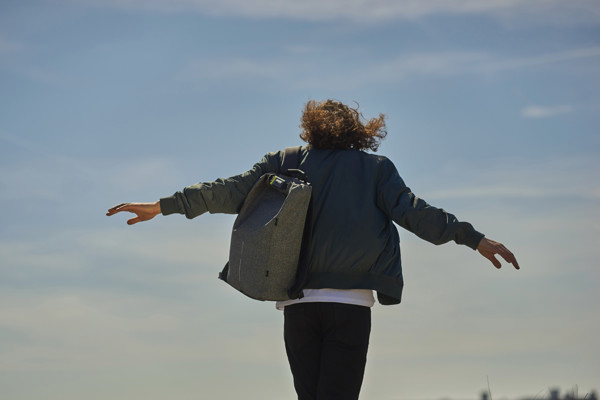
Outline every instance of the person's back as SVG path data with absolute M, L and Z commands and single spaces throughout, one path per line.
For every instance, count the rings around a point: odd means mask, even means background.
M 382 158 L 359 150 L 308 149 L 303 153 L 307 155 L 300 164 L 313 188 L 313 228 L 310 265 L 312 270 L 323 274 L 342 269 L 347 276 L 355 275 L 358 280 L 368 273 L 385 247 L 393 227 L 385 213 L 377 206 L 378 186 L 378 175 Z M 350 286 L 345 288 L 352 288 L 351 282 L 347 282 Z

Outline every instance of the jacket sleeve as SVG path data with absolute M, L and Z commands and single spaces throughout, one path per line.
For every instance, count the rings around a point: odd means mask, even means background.
M 466 245 L 475 250 L 484 235 L 474 229 L 469 222 L 459 222 L 455 216 L 439 208 L 431 206 L 423 200 L 414 195 L 401 178 L 392 162 L 386 158 L 382 158 L 378 176 L 378 206 L 394 222 L 423 239 L 437 245 L 453 240 L 458 244 Z
M 276 152 L 266 155 L 248 171 L 236 176 L 224 179 L 220 178 L 212 182 L 198 183 L 187 187 L 169 197 L 159 199 L 163 216 L 176 213 L 184 214 L 189 220 L 206 212 L 215 213 L 237 214 L 240 210 L 245 199 L 253 186 L 263 174 L 271 172 L 279 172 L 280 159 L 280 153 Z

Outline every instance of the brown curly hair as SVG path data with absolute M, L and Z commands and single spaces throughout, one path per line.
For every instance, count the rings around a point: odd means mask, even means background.
M 305 105 L 301 119 L 302 132 L 299 137 L 316 149 L 352 149 L 377 151 L 381 140 L 387 135 L 385 124 L 385 115 L 381 114 L 376 118 L 371 119 L 365 123 L 361 122 L 364 118 L 358 111 L 358 103 L 356 108 L 352 108 L 338 101 L 328 100 L 321 102 L 310 100 Z

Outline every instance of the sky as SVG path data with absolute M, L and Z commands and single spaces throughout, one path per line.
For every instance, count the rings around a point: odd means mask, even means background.
M 471 249 L 451 243 L 436 247 L 401 229 L 405 289 L 402 305 L 373 307 L 373 327 L 362 398 L 379 400 L 476 399 L 489 387 L 494 399 L 546 398 L 550 389 L 575 390 L 582 396 L 600 388 L 599 294 L 600 224 L 600 3 L 593 0 L 428 0 L 287 1 L 283 0 L 0 0 L 0 398 L 9 400 L 58 399 L 295 399 L 282 339 L 283 316 L 272 303 L 249 300 L 216 278 L 227 259 L 230 231 L 235 215 L 203 215 L 191 220 L 177 214 L 128 227 L 125 215 L 105 216 L 106 209 L 121 202 L 158 200 L 197 182 L 235 175 L 251 168 L 266 153 L 302 143 L 298 136 L 301 109 L 308 100 L 336 99 L 358 107 L 367 119 L 385 113 L 389 133 L 377 152 L 390 158 L 411 190 L 433 205 L 447 210 L 513 251 L 522 267 L 518 272 L 508 265 L 499 270 Z

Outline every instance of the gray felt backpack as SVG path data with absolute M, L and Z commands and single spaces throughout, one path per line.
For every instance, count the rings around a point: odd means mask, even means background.
M 281 173 L 267 173 L 260 177 L 247 196 L 233 226 L 230 249 L 229 260 L 219 277 L 237 290 L 254 299 L 261 300 L 288 300 L 302 297 L 302 289 L 308 273 L 308 259 L 306 249 L 310 240 L 311 227 L 310 223 L 312 188 L 302 171 L 298 170 L 300 146 L 285 149 L 281 167 Z

